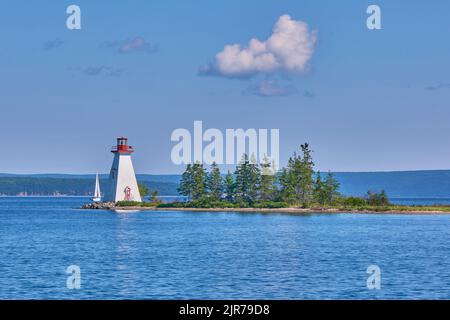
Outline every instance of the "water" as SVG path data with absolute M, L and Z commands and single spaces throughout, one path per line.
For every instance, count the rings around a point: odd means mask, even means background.
M 427 206 L 440 205 L 446 205 L 446 206 L 450 205 L 450 198 L 418 198 L 410 197 L 408 198 L 391 198 L 390 201 L 395 204 L 404 205 L 423 205 Z
M 450 299 L 450 215 L 353 215 L 349 214 L 315 215 L 169 212 L 138 212 L 124 213 L 72 209 L 86 202 L 85 198 L 0 198 L 0 299 L 274 299 L 419 299 Z M 368 266 L 374 264 L 381 268 L 381 290 L 369 290 L 366 286 Z M 81 270 L 81 290 L 71 290 L 66 287 L 68 265 L 78 265 Z

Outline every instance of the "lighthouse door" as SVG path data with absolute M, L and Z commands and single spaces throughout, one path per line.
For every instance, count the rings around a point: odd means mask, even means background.
M 127 186 L 124 191 L 125 193 L 125 201 L 131 201 L 131 188 Z

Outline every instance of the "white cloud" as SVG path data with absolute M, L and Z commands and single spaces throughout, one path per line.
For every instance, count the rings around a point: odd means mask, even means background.
M 149 43 L 145 40 L 143 38 L 137 37 L 120 44 L 119 51 L 121 53 L 127 53 L 139 51 L 154 52 L 156 49 L 156 47 Z
M 310 31 L 306 22 L 293 20 L 289 15 L 282 15 L 278 20 L 273 28 L 273 32 L 269 38 L 265 41 L 261 41 L 255 38 L 251 39 L 247 47 L 243 48 L 238 44 L 226 45 L 223 51 L 219 52 L 212 63 L 200 67 L 200 74 L 230 77 L 249 77 L 261 73 L 267 74 L 282 71 L 300 73 L 305 71 L 313 54 L 317 38 L 317 31 Z
M 142 37 L 136 37 L 123 41 L 108 41 L 102 44 L 102 47 L 113 48 L 117 49 L 117 52 L 124 54 L 129 53 L 139 52 L 143 52 L 152 53 L 157 51 L 157 47 L 155 45 L 148 42 Z

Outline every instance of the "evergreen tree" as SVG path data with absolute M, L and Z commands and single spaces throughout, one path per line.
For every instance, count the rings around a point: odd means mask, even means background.
M 208 173 L 207 182 L 207 186 L 209 194 L 210 197 L 214 200 L 220 200 L 222 196 L 223 190 L 223 181 L 219 168 L 215 162 L 211 165 L 211 169 L 209 175 Z
M 199 199 L 205 196 L 206 194 L 206 179 L 207 175 L 202 163 L 194 163 L 192 167 L 192 199 L 195 200 Z
M 326 205 L 327 197 L 325 189 L 325 184 L 322 180 L 320 170 L 316 175 L 316 179 L 314 183 L 314 197 L 313 197 L 315 201 L 316 202 L 322 205 Z
M 236 201 L 242 204 L 250 205 L 254 203 L 257 199 L 258 195 L 259 184 L 260 178 L 260 171 L 258 165 L 254 163 L 250 163 L 246 154 L 244 154 L 242 160 L 236 168 L 235 175 L 235 195 Z
M 338 192 L 340 185 L 340 183 L 336 180 L 331 172 L 328 172 L 324 185 L 326 197 L 326 203 L 328 204 L 332 204 L 336 197 L 337 197 L 341 194 Z
M 336 197 L 340 195 L 338 191 L 339 187 L 339 183 L 334 177 L 331 172 L 328 173 L 326 179 L 323 181 L 321 177 L 321 173 L 318 171 L 314 185 L 314 200 L 318 203 L 322 205 L 328 205 L 332 204 Z
M 178 193 L 189 198 L 192 198 L 193 192 L 193 169 L 191 164 L 187 164 L 187 165 L 186 169 L 182 175 L 180 183 L 178 189 L 177 188 Z
M 296 198 L 294 194 L 294 185 L 291 171 L 288 169 L 293 160 L 292 158 L 293 157 L 289 158 L 287 167 L 283 168 L 282 169 L 278 175 L 277 178 L 278 183 L 280 187 L 279 195 L 282 200 L 292 204 L 296 202 Z
M 250 189 L 248 193 L 249 195 L 249 203 L 251 204 L 258 200 L 260 193 L 261 177 L 261 173 L 260 166 L 258 165 L 254 154 L 252 154 L 248 167 L 249 171 L 249 181 Z
M 306 206 L 311 202 L 313 195 L 313 190 L 314 186 L 313 183 L 314 165 L 308 143 L 306 143 L 301 145 L 302 156 L 295 153 L 288 161 L 287 168 L 283 169 L 280 175 L 281 194 L 284 200 L 290 203 L 299 203 Z
M 304 143 L 306 144 L 301 145 L 301 148 L 303 156 L 300 161 L 300 183 L 299 190 L 300 200 L 303 204 L 307 205 L 312 199 L 313 184 L 314 164 L 312 160 L 312 152 L 309 148 L 309 143 Z
M 202 164 L 196 163 L 192 165 L 188 164 L 185 171 L 182 175 L 180 185 L 177 191 L 182 195 L 186 196 L 193 200 L 198 199 L 206 195 L 206 173 L 204 169 Z
M 233 175 L 232 175 L 229 170 L 224 180 L 224 191 L 226 195 L 226 200 L 230 202 L 233 202 L 235 197 L 235 183 Z
M 271 164 L 267 158 L 265 157 L 260 165 L 261 169 L 260 170 L 261 174 L 260 181 L 260 186 L 259 190 L 260 194 L 259 196 L 261 200 L 266 201 L 270 201 L 274 200 L 276 194 L 275 175 L 272 169 Z

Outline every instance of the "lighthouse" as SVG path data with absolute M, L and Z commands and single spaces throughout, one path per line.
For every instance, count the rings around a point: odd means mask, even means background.
M 133 201 L 142 202 L 139 191 L 135 173 L 131 159 L 131 155 L 134 151 L 133 147 L 128 145 L 128 138 L 124 137 L 121 137 L 117 139 L 117 145 L 113 147 L 111 151 L 114 155 L 114 158 L 109 177 L 109 187 L 106 191 L 103 201 L 107 202 L 128 201 Z

